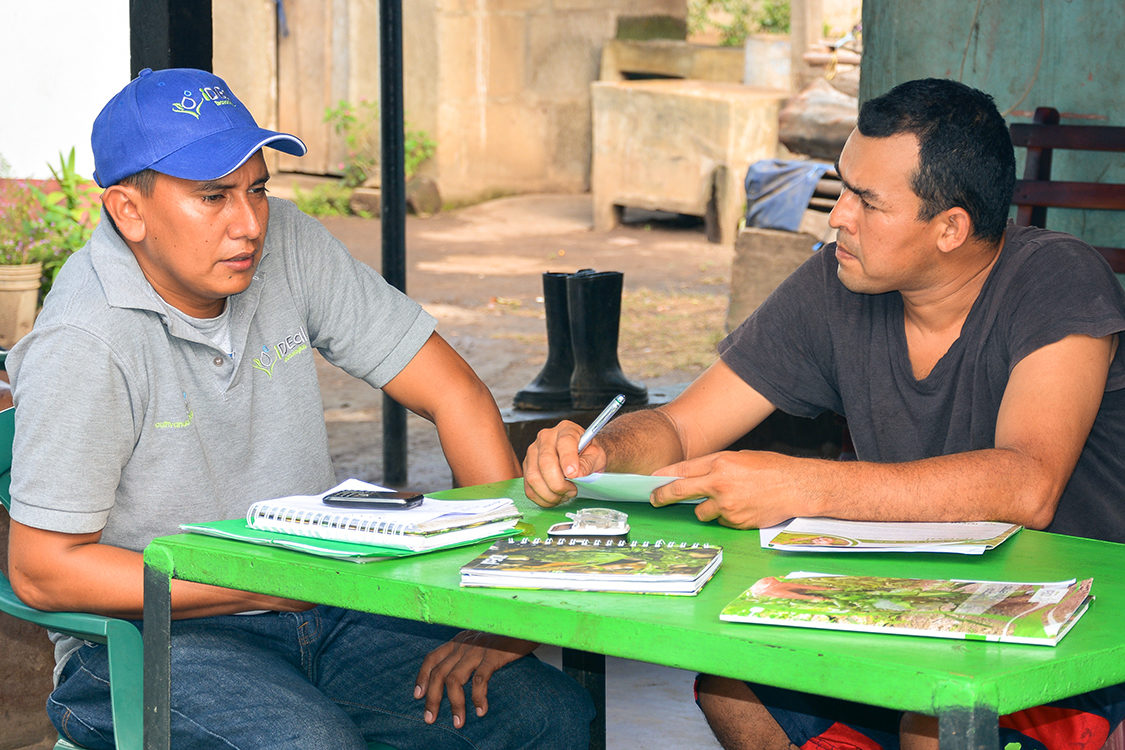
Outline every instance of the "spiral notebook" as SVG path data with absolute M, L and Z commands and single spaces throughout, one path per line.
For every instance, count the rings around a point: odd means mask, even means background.
M 488 550 L 461 568 L 461 586 L 690 595 L 697 594 L 722 563 L 722 548 L 700 543 L 603 541 L 599 540 L 511 538 L 495 542 Z
M 404 510 L 341 509 L 323 504 L 322 498 L 333 492 L 349 489 L 383 489 L 375 485 L 353 479 L 348 480 L 318 495 L 299 495 L 260 501 L 251 505 L 244 519 L 180 525 L 186 531 L 274 546 L 280 546 L 316 554 L 360 561 L 381 556 L 396 556 L 453 547 L 512 534 L 521 515 L 509 498 L 460 501 L 442 500 L 427 497 L 415 508 Z

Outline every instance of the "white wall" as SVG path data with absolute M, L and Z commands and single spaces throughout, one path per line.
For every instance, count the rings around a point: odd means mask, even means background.
M 7 177 L 42 178 L 51 176 L 46 164 L 58 162 L 58 154 L 76 147 L 76 166 L 80 174 L 89 177 L 93 172 L 93 159 L 90 149 L 90 132 L 94 119 L 107 100 L 128 83 L 130 71 L 128 0 L 0 0 L 0 154 L 9 166 Z

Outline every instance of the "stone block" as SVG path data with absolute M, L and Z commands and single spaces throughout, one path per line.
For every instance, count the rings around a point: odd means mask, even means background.
M 730 301 L 725 326 L 727 332 L 733 330 L 769 296 L 777 286 L 811 256 L 818 237 L 812 234 L 750 227 L 741 230 L 735 243 L 731 271 Z
M 595 226 L 600 232 L 614 228 L 624 206 L 704 216 L 710 240 L 733 244 L 745 203 L 744 178 L 750 162 L 777 157 L 777 114 L 786 92 L 721 82 L 690 80 L 645 80 L 621 82 L 597 82 L 592 85 L 594 135 L 591 184 Z
M 619 16 L 617 22 L 616 39 L 640 40 L 661 39 L 674 39 L 685 40 L 687 33 L 687 24 L 685 18 L 666 15 L 647 15 L 643 16 Z
M 349 199 L 349 208 L 354 214 L 361 215 L 367 214 L 373 217 L 377 217 L 381 215 L 381 191 L 376 187 L 360 187 L 355 189 Z
M 414 176 L 405 185 L 407 207 L 410 212 L 421 218 L 427 218 L 439 212 L 442 206 L 442 201 L 437 182 L 431 178 L 423 176 Z
M 744 50 L 737 48 L 702 45 L 671 39 L 632 40 L 628 39 L 611 39 L 603 47 L 599 78 L 605 81 L 619 81 L 646 76 L 667 77 L 741 83 L 744 75 Z

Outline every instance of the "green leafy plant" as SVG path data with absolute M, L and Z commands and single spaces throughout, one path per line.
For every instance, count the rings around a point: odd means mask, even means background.
M 50 255 L 44 258 L 44 283 L 40 291 L 44 295 L 48 292 L 65 260 L 87 243 L 100 217 L 99 188 L 79 175 L 75 169 L 75 150 L 73 146 L 65 158 L 60 151 L 58 167 L 48 165 L 57 188 L 48 192 L 34 188 L 41 210 L 40 218 L 46 229 L 53 251 Z
M 44 255 L 50 252 L 46 227 L 41 219 L 40 203 L 35 194 L 36 186 L 24 180 L 6 180 L 0 188 L 0 265 L 19 265 L 44 261 Z
M 64 262 L 87 242 L 100 217 L 99 189 L 80 176 L 75 169 L 75 151 L 73 147 L 65 157 L 60 151 L 58 166 L 48 165 L 55 183 L 49 191 L 28 180 L 8 180 L 0 190 L 0 264 L 8 265 L 39 262 L 43 264 L 40 299 L 48 292 Z
M 436 144 L 424 130 L 412 128 L 409 122 L 404 122 L 404 173 L 407 180 L 414 176 L 421 164 L 433 156 L 436 151 Z
M 324 121 L 331 124 L 335 132 L 343 137 L 346 148 L 346 160 L 342 165 L 344 186 L 352 188 L 362 185 L 379 162 L 379 103 L 360 100 L 356 106 L 345 100 L 340 100 L 336 107 L 328 107 L 325 112 Z
M 380 115 L 378 103 L 361 100 L 354 105 L 345 100 L 340 100 L 337 105 L 326 109 L 324 120 L 332 125 L 335 132 L 343 137 L 346 148 L 346 161 L 340 165 L 343 175 L 342 181 L 345 186 L 351 188 L 360 186 L 370 177 L 380 162 Z M 409 122 L 404 122 L 404 169 L 407 180 L 414 175 L 422 163 L 433 156 L 436 151 L 436 144 L 426 131 L 412 127 Z
M 790 29 L 790 0 L 689 0 L 688 15 L 689 28 L 692 33 L 707 33 L 713 31 L 718 33 L 720 46 L 742 46 L 749 34 L 761 32 L 774 33 L 788 33 Z
M 294 187 L 294 202 L 300 210 L 310 215 L 319 217 L 332 216 L 343 216 L 351 214 L 349 203 L 352 190 L 342 184 L 332 183 L 315 186 L 307 191 Z

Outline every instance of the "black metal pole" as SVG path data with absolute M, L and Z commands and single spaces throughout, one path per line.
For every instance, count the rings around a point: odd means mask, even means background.
M 187 67 L 211 71 L 212 65 L 213 49 L 212 0 L 130 0 L 130 55 L 131 77 L 135 77 L 144 68 L 157 69 Z
M 405 223 L 406 205 L 405 194 L 402 74 L 402 0 L 380 0 L 381 122 L 381 215 L 382 237 L 382 275 L 391 285 L 404 292 L 406 288 L 405 269 Z M 383 400 L 383 449 L 384 483 L 394 486 L 404 485 L 407 478 L 407 442 L 405 409 L 384 393 Z

